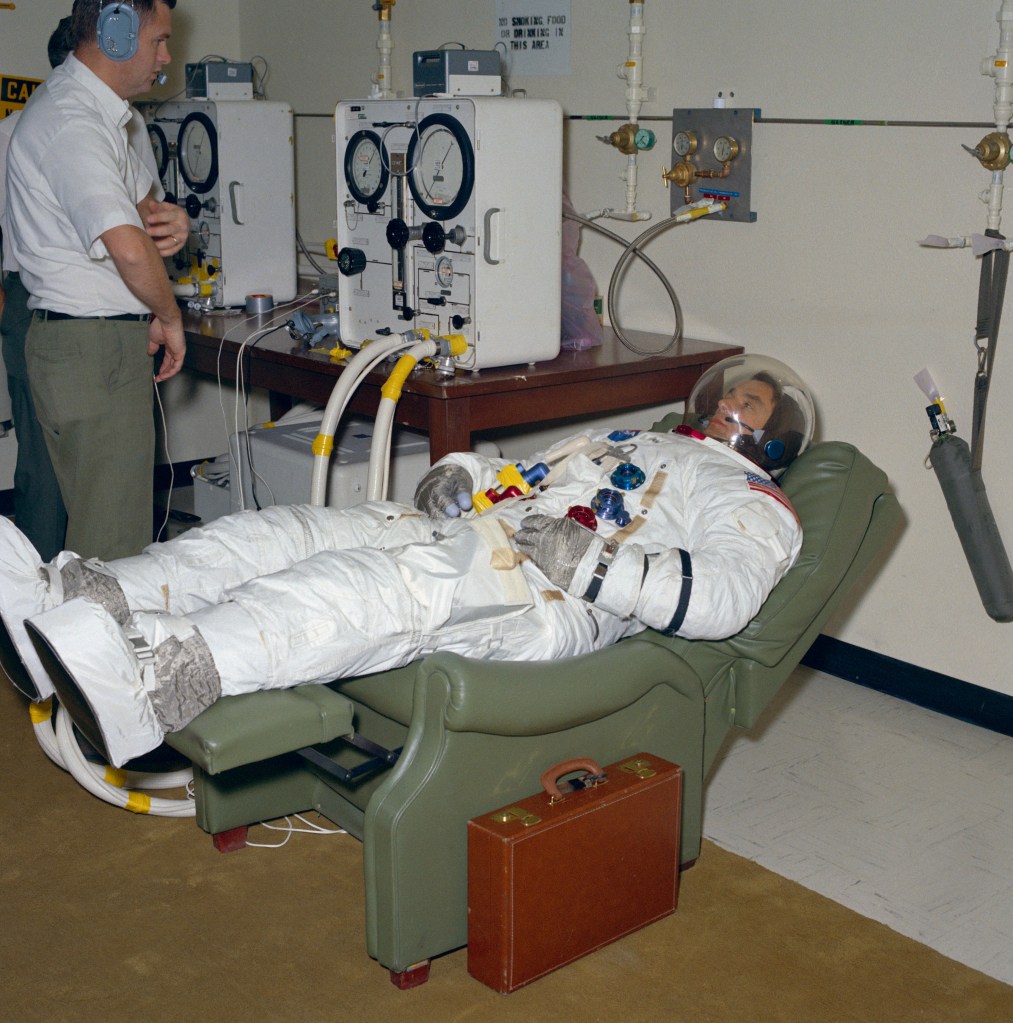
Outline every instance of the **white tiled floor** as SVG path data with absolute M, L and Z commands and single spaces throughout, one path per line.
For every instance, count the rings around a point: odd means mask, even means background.
M 973 726 L 824 674 L 799 668 L 754 730 L 732 730 L 705 791 L 704 833 L 708 839 L 1004 982 L 1013 984 L 1013 738 Z

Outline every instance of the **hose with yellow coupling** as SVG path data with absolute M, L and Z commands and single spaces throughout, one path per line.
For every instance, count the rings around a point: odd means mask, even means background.
M 451 334 L 421 341 L 401 356 L 381 389 L 381 397 L 376 415 L 370 456 L 366 495 L 366 500 L 385 500 L 388 495 L 390 451 L 394 413 L 404 385 L 420 360 L 432 357 L 458 357 L 467 351 L 467 343 L 463 335 Z

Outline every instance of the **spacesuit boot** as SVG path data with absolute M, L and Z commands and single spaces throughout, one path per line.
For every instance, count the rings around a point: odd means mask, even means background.
M 77 727 L 110 764 L 117 767 L 158 747 L 166 733 L 177 729 L 220 698 L 221 687 L 211 654 L 199 633 L 184 619 L 166 614 L 144 616 L 156 625 L 147 637 L 129 622 L 123 627 L 102 604 L 78 596 L 27 621 L 26 626 L 60 700 Z
M 129 612 L 121 589 L 115 579 L 96 562 L 83 560 L 70 551 L 61 552 L 51 563 L 44 564 L 28 538 L 6 517 L 0 517 L 0 665 L 16 687 L 34 701 L 44 700 L 53 695 L 53 687 L 24 628 L 24 621 L 75 596 L 87 596 L 103 604 L 121 621 L 125 621 Z

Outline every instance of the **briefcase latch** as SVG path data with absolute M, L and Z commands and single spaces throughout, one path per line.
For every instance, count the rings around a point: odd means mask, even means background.
M 531 826 L 542 822 L 540 817 L 525 810 L 519 806 L 515 806 L 499 811 L 491 816 L 491 819 L 504 824 L 509 823 L 515 820 L 519 820 L 524 826 Z
M 619 770 L 635 774 L 641 778 L 647 778 L 654 777 L 657 773 L 649 761 L 642 758 L 636 758 L 620 765 Z

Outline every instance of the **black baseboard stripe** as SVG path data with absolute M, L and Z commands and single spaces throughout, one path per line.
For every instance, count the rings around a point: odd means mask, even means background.
M 849 644 L 831 637 L 820 635 L 801 662 L 806 666 L 904 700 L 937 712 L 1013 737 L 1013 697 Z

